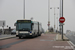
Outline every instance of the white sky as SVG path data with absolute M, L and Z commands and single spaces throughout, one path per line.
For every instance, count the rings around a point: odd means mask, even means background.
M 0 20 L 5 20 L 6 21 L 6 25 L 5 28 L 7 25 L 12 27 L 13 29 L 15 21 L 18 19 L 23 19 L 23 0 L 0 0 Z M 36 20 L 42 23 L 42 27 L 46 30 L 48 29 L 48 25 L 47 27 L 48 21 L 48 0 L 26 0 L 26 4 L 25 2 L 26 6 L 26 12 L 25 10 L 26 14 L 25 17 L 26 19 L 30 19 L 31 17 L 35 18 L 33 19 Z M 66 30 L 70 30 L 75 31 L 75 26 L 74 28 L 75 24 L 74 22 L 75 20 L 75 14 L 74 13 L 75 9 L 75 5 L 74 7 L 75 3 L 75 0 L 64 0 L 64 15 L 63 15 L 66 19 L 64 27 L 64 32 L 66 32 Z M 60 6 L 59 2 L 60 4 L 60 0 L 50 0 L 50 7 L 59 7 Z M 54 9 L 51 9 L 50 14 L 50 26 L 54 27 Z M 55 9 L 55 13 L 58 14 L 59 12 L 59 10 Z M 55 16 L 56 18 L 56 29 L 57 27 L 57 15 Z M 59 18 L 59 15 L 58 16 Z

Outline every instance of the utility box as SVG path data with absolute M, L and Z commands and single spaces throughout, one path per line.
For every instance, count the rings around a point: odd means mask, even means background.
M 0 21 L 0 26 L 5 26 L 5 21 Z

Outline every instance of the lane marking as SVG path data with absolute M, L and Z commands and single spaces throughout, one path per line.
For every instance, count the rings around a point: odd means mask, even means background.
M 48 40 L 42 39 L 39 41 L 55 41 L 53 40 Z

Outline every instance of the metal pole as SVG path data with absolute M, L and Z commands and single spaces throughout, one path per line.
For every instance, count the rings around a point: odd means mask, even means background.
M 57 13 L 57 33 L 58 31 L 58 14 L 60 13 Z M 60 7 L 57 7 L 57 11 L 59 8 Z
M 62 4 L 61 6 L 61 0 L 60 1 L 60 11 L 59 15 L 61 18 L 61 11 L 62 7 L 61 9 Z M 60 25 L 61 23 L 59 21 L 59 29 L 61 35 L 61 26 Z
M 4 26 L 1 27 L 3 27 L 2 32 L 3 35 L 4 33 Z
M 54 8 L 54 33 L 55 31 L 55 6 Z
M 25 0 L 24 1 L 24 8 L 23 12 L 24 10 L 23 14 L 24 12 L 23 17 L 24 15 L 23 19 L 25 19 Z
M 48 0 L 48 24 L 50 24 L 50 0 Z M 49 25 L 48 28 L 49 30 Z
M 3 21 L 3 25 L 2 28 L 3 26 L 2 34 L 4 34 L 4 29 L 5 21 Z
M 57 15 L 57 32 L 58 30 L 58 13 Z
M 62 1 L 62 18 L 63 16 L 63 0 Z M 62 26 L 62 41 L 63 39 L 63 24 Z

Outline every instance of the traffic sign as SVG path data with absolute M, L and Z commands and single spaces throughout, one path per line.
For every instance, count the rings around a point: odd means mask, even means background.
M 60 23 L 64 23 L 65 22 L 65 18 L 64 17 L 60 17 L 59 20 Z

